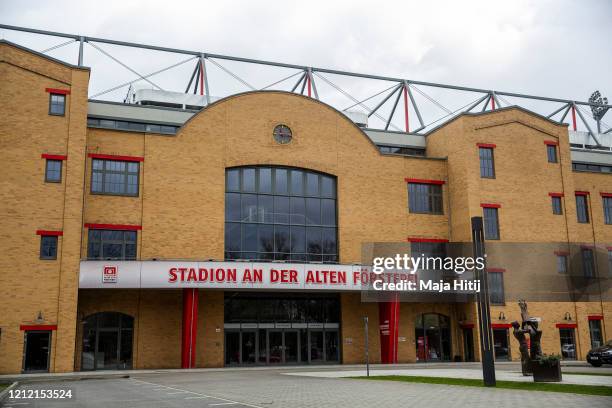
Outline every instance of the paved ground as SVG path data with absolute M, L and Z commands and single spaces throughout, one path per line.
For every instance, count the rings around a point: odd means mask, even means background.
M 426 407 L 516 408 L 521 407 L 582 407 L 595 408 L 612 406 L 612 397 L 585 396 L 566 394 L 408 383 L 367 381 L 342 378 L 305 377 L 285 374 L 289 372 L 319 372 L 327 370 L 321 367 L 305 368 L 290 368 L 234 370 L 201 370 L 189 372 L 165 371 L 131 374 L 131 378 L 91 379 L 24 383 L 17 389 L 72 389 L 74 399 L 58 401 L 6 399 L 3 408 L 64 407 L 71 408 L 82 407 L 99 408 L 104 407 L 121 408 L 202 407 L 247 407 L 256 408 L 279 407 L 403 407 L 415 405 Z M 441 366 L 411 365 L 412 369 L 420 371 L 427 375 L 429 370 L 439 370 Z M 517 370 L 517 365 L 498 365 L 498 373 L 511 372 Z M 453 368 L 478 370 L 480 366 L 463 364 L 444 367 L 449 370 Z M 329 371 L 338 371 L 341 367 L 329 367 Z

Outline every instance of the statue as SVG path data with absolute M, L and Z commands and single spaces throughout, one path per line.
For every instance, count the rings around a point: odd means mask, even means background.
M 532 374 L 532 362 L 537 360 L 542 357 L 541 339 L 542 335 L 542 331 L 538 328 L 539 324 L 536 318 L 530 317 L 527 308 L 527 303 L 523 300 L 519 300 L 518 304 L 521 310 L 521 315 L 522 323 L 520 324 L 516 321 L 512 322 L 513 334 L 519 343 L 519 349 L 521 356 L 521 366 L 523 375 L 527 376 Z M 529 342 L 526 335 L 529 334 Z
M 522 373 L 524 376 L 528 376 L 532 374 L 530 365 L 531 361 L 529 353 L 529 347 L 528 342 L 526 336 L 527 331 L 520 328 L 518 321 L 512 322 L 513 332 L 514 337 L 518 340 L 519 344 L 519 349 L 521 357 L 521 363 Z

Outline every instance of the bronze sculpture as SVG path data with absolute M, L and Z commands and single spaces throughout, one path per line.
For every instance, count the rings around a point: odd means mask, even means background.
M 527 309 L 527 303 L 523 300 L 519 300 L 518 304 L 521 310 L 521 315 L 522 323 L 520 324 L 516 321 L 512 322 L 513 334 L 519 343 L 519 349 L 521 356 L 521 366 L 523 375 L 527 376 L 532 374 L 532 362 L 539 360 L 542 356 L 541 340 L 542 332 L 539 328 L 539 324 L 537 319 L 530 316 Z M 527 333 L 529 336 L 529 341 L 527 338 Z

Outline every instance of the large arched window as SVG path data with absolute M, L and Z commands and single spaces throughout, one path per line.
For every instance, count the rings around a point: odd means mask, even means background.
M 307 261 L 338 262 L 337 237 L 336 181 L 334 177 L 316 172 L 297 168 L 256 166 L 226 169 L 225 226 L 225 259 Z

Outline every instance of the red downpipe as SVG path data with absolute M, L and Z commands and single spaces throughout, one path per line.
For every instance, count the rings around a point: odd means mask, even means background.
M 194 368 L 196 359 L 197 322 L 198 320 L 198 289 L 192 288 L 183 289 L 183 316 L 182 337 L 181 360 L 181 368 Z
M 572 112 L 572 118 L 573 130 L 576 131 L 577 129 L 576 114 L 575 110 L 575 106 L 573 104 L 571 108 Z
M 409 111 L 408 98 L 407 87 L 408 86 L 404 85 L 403 90 L 404 105 L 405 121 L 405 130 L 408 134 L 409 130 Z

